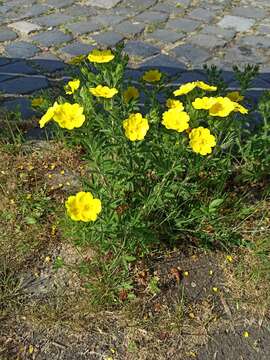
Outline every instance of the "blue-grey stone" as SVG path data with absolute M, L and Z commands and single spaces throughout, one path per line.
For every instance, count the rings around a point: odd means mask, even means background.
M 37 4 L 30 7 L 28 7 L 26 12 L 24 13 L 20 13 L 19 19 L 28 18 L 30 18 L 41 15 L 45 13 L 49 10 L 49 7 L 46 5 Z
M 146 11 L 138 15 L 134 18 L 136 21 L 143 22 L 147 24 L 151 24 L 165 22 L 168 18 L 168 14 L 163 12 L 151 11 Z
M 46 0 L 46 4 L 53 8 L 57 8 L 58 9 L 64 8 L 72 5 L 73 3 L 74 5 L 75 0 Z
M 167 73 L 169 75 L 175 75 L 178 73 L 186 70 L 186 65 L 183 63 L 174 58 L 164 54 L 160 54 L 152 58 L 141 63 L 139 69 L 142 70 L 158 69 L 163 72 Z
M 190 40 L 191 43 L 205 48 L 210 49 L 218 47 L 223 47 L 226 45 L 226 41 L 213 35 L 207 34 L 199 34 L 192 36 Z
M 250 6 L 246 7 L 242 6 L 240 6 L 233 9 L 232 14 L 238 16 L 246 18 L 251 18 L 258 19 L 267 18 L 268 15 L 266 10 L 265 10 L 261 8 Z
M 160 49 L 154 46 L 141 41 L 132 40 L 127 42 L 125 48 L 125 52 L 130 56 L 132 56 L 146 58 L 157 54 L 160 53 Z
M 151 39 L 154 39 L 160 41 L 164 43 L 173 43 L 179 40 L 185 36 L 184 34 L 179 33 L 164 29 L 158 29 L 152 33 L 146 35 Z
M 122 0 L 88 0 L 88 2 L 87 3 L 92 6 L 94 6 L 105 9 L 110 9 L 117 5 Z
M 48 27 L 52 27 L 60 25 L 66 23 L 72 19 L 72 17 L 64 14 L 59 13 L 57 14 L 53 14 L 47 15 L 37 18 L 36 17 L 33 21 L 38 24 L 41 25 Z
M 201 33 L 212 35 L 214 35 L 218 37 L 223 38 L 228 41 L 232 39 L 233 39 L 234 35 L 235 37 L 236 31 L 232 29 L 224 29 L 214 25 L 208 25 L 210 26 L 205 26 L 201 31 Z
M 225 15 L 218 23 L 219 26 L 226 29 L 229 28 L 235 29 L 236 31 L 240 32 L 249 30 L 255 23 L 255 20 L 253 19 L 249 19 L 242 17 L 237 16 Z
M 30 75 L 35 74 L 37 73 L 35 69 L 34 69 L 30 66 L 24 61 L 17 61 L 0 67 L 0 74 L 17 74 Z
M 88 54 L 90 51 L 94 49 L 94 46 L 87 44 L 85 44 L 80 42 L 77 42 L 70 44 L 60 49 L 60 51 L 71 55 L 73 56 L 84 55 Z
M 5 81 L 0 83 L 0 91 L 1 91 L 8 94 L 17 94 L 21 95 L 31 93 L 37 90 L 39 90 L 43 88 L 46 88 L 50 85 L 45 77 L 18 77 L 13 79 Z
M 210 57 L 210 56 L 209 52 L 202 49 L 198 47 L 188 44 L 184 44 L 177 47 L 171 50 L 172 54 L 173 54 L 178 57 L 185 61 L 189 62 L 194 65 L 202 65 L 202 63 Z
M 132 35 L 132 36 L 136 35 L 140 33 L 144 30 L 145 26 L 144 24 L 136 23 L 135 24 L 130 21 L 125 21 L 119 24 L 114 27 L 114 30 L 122 34 L 127 35 Z
M 102 33 L 101 33 L 97 35 L 93 35 L 91 36 L 95 41 L 96 43 L 100 45 L 109 47 L 114 46 L 120 42 L 124 39 L 123 36 L 117 33 L 110 31 Z
M 10 41 L 16 39 L 17 37 L 17 36 L 16 32 L 15 32 L 11 30 L 6 28 L 7 29 L 2 28 L 1 30 L 0 28 L 0 42 Z
M 72 23 L 66 26 L 74 35 L 80 35 L 93 32 L 101 29 L 104 26 L 98 23 L 94 20 L 90 20 L 92 21 L 85 21 L 77 23 Z
M 10 59 L 4 57 L 0 57 L 0 66 L 6 65 L 6 64 L 10 63 Z
M 22 119 L 28 119 L 35 115 L 35 113 L 31 106 L 31 103 L 29 99 L 23 98 L 17 98 L 19 99 L 8 100 L 3 102 L 2 106 L 8 110 L 13 112 L 15 111 L 19 111 L 21 114 Z
M 265 36 L 248 35 L 246 36 L 241 37 L 239 41 L 240 45 L 243 45 L 248 47 L 257 48 L 262 48 L 269 49 L 270 47 L 270 38 L 269 38 Z
M 52 31 L 48 31 L 40 33 L 36 35 L 32 36 L 32 40 L 38 43 L 43 46 L 48 47 L 59 45 L 61 44 L 72 40 L 72 36 L 68 34 L 66 34 L 58 30 L 54 30 Z
M 29 58 L 35 56 L 40 50 L 38 47 L 30 43 L 23 41 L 19 41 L 21 42 L 15 42 L 10 44 L 5 47 L 5 52 L 9 57 L 16 58 Z
M 181 19 L 172 19 L 167 22 L 166 27 L 167 28 L 172 29 L 175 31 L 183 32 L 188 33 L 195 31 L 201 24 L 201 22 L 184 18 L 179 18 Z
M 125 70 L 124 78 L 128 80 L 134 81 L 138 81 L 142 76 L 142 71 L 135 69 L 131 69 L 129 68 Z
M 17 76 L 15 75 L 9 75 L 0 73 L 0 82 L 12 79 L 13 78 Z
M 53 72 L 62 70 L 65 68 L 65 64 L 60 60 L 56 57 L 50 54 L 49 55 L 45 54 L 44 56 L 44 54 L 37 57 L 30 61 L 36 66 L 41 69 L 41 71 L 48 73 L 53 73 Z
M 63 11 L 64 14 L 73 16 L 74 17 L 78 17 L 87 16 L 85 15 L 92 17 L 97 15 L 98 14 L 97 10 L 90 6 L 76 4 L 76 5 L 69 7 Z
M 119 24 L 121 22 L 126 18 L 125 16 L 117 15 L 111 15 L 107 14 L 109 15 L 101 15 L 95 16 L 93 20 L 97 23 L 104 26 L 105 27 L 107 27 Z
M 214 17 L 215 15 L 216 14 L 208 9 L 201 8 L 197 8 L 193 10 L 188 14 L 189 17 L 200 21 L 207 22 L 211 21 Z

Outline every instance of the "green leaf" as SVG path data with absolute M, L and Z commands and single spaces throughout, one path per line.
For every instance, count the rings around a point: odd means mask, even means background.
M 214 199 L 209 205 L 209 212 L 215 212 L 220 205 L 224 202 L 224 199 L 220 198 L 216 199 Z
M 32 225 L 37 223 L 37 220 L 33 217 L 26 217 L 25 220 L 28 225 Z

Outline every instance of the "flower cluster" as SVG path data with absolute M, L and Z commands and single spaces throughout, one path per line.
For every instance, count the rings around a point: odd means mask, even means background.
M 225 117 L 229 116 L 232 111 L 239 112 L 243 114 L 247 114 L 248 110 L 240 104 L 229 99 L 231 98 L 227 97 L 204 97 L 202 98 L 196 98 L 192 103 L 192 105 L 195 109 L 199 110 L 204 109 L 202 110 L 207 110 L 209 111 L 209 115 L 214 116 Z
M 215 137 L 211 134 L 209 129 L 203 127 L 199 127 L 192 130 L 189 135 L 190 142 L 189 143 L 194 152 L 204 155 L 210 154 L 212 151 L 212 147 L 216 146 L 216 141 Z
M 134 113 L 136 114 L 131 114 L 128 118 L 123 121 L 123 129 L 124 127 L 126 137 L 131 141 L 143 140 L 149 128 L 148 120 L 145 117 L 144 119 L 141 113 Z

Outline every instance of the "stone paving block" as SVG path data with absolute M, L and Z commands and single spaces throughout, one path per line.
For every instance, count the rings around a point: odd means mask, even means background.
M 33 32 L 40 30 L 41 28 L 40 26 L 34 23 L 27 21 L 18 21 L 20 22 L 15 22 L 10 24 L 9 27 L 13 28 L 14 29 L 24 35 L 27 35 Z
M 0 42 L 10 41 L 16 39 L 17 37 L 17 36 L 16 32 L 13 31 L 7 28 L 4 28 L 0 29 Z
M 189 44 L 186 44 L 178 46 L 171 50 L 171 53 L 185 61 L 189 62 L 194 65 L 202 65 L 204 61 L 208 59 L 210 57 L 210 53 L 207 51 L 198 47 Z
M 32 40 L 38 43 L 42 46 L 47 47 L 55 46 L 72 40 L 72 36 L 68 34 L 66 34 L 58 30 L 54 30 L 52 31 L 48 31 L 40 33 L 36 35 L 32 36 Z
M 192 32 L 198 28 L 201 24 L 201 22 L 184 18 L 180 19 L 172 19 L 167 22 L 166 27 L 167 28 L 175 30 L 175 31 L 188 33 Z
M 99 15 L 94 17 L 94 21 L 99 24 L 103 25 L 105 27 L 110 27 L 114 25 L 116 25 L 123 21 L 126 17 L 125 16 L 115 15 Z
M 77 42 L 70 44 L 60 49 L 60 51 L 68 54 L 73 56 L 82 55 L 87 55 L 90 51 L 94 49 L 94 46 L 87 44 L 85 44 L 80 42 Z
M 110 47 L 114 46 L 123 40 L 124 38 L 123 36 L 117 33 L 110 31 L 108 32 L 104 32 L 97 35 L 93 35 L 91 36 L 95 41 L 98 44 L 103 46 Z
M 236 32 L 235 30 L 231 29 L 224 29 L 214 25 L 208 25 L 210 26 L 205 26 L 201 31 L 201 33 L 212 35 L 223 38 L 226 40 L 230 40 L 235 36 Z
M 163 12 L 150 11 L 146 11 L 138 15 L 134 18 L 136 21 L 143 22 L 147 24 L 151 24 L 160 23 L 167 21 L 169 15 L 168 14 Z
M 66 26 L 74 35 L 80 35 L 88 33 L 94 32 L 103 28 L 104 26 L 98 23 L 94 20 L 89 20 L 91 21 L 85 21 L 76 23 L 72 23 Z
M 167 44 L 169 43 L 173 43 L 181 39 L 185 36 L 185 34 L 177 33 L 169 30 L 163 29 L 158 29 L 152 33 L 148 34 L 147 35 L 148 38 L 157 40 Z
M 145 43 L 141 41 L 131 40 L 132 41 L 128 41 L 125 46 L 125 51 L 129 56 L 146 58 L 157 54 L 160 53 L 160 49 L 152 45 Z
M 237 47 L 239 46 L 235 46 L 226 50 L 223 60 L 227 63 L 231 64 L 235 64 L 237 60 L 237 63 L 242 65 L 249 64 L 261 64 L 266 62 L 267 61 L 266 57 L 261 54 L 259 56 L 253 49 L 249 48 L 251 47 L 247 48 L 243 46 Z
M 124 35 L 128 35 L 133 36 L 143 32 L 145 25 L 140 23 L 128 21 L 125 21 L 115 26 L 114 29 L 115 31 L 120 33 Z
M 0 67 L 0 74 L 17 74 L 30 75 L 35 74 L 37 73 L 35 69 L 34 69 L 30 66 L 24 61 L 16 61 L 15 62 L 11 62 L 11 63 Z
M 82 5 L 76 4 L 78 5 L 71 6 L 65 9 L 61 12 L 67 15 L 70 15 L 74 17 L 85 16 L 96 16 L 98 13 L 98 11 L 94 8 L 90 6 Z
M 20 14 L 19 18 L 22 19 L 26 18 L 30 18 L 44 14 L 49 11 L 50 7 L 46 5 L 36 4 L 27 9 L 28 10 L 24 13 L 20 13 Z
M 73 3 L 74 5 L 75 0 L 47 0 L 46 3 L 48 5 L 52 8 L 56 8 L 59 9 L 67 7 L 72 5 Z
M 181 84 L 188 82 L 191 82 L 199 80 L 200 81 L 207 81 L 207 76 L 203 73 L 199 71 L 189 71 L 181 73 L 181 74 L 178 81 L 179 81 L 180 85 Z
M 121 0 L 88 0 L 87 4 L 101 8 L 106 9 L 110 9 L 117 5 L 117 4 L 121 2 Z
M 260 19 L 268 17 L 268 15 L 267 11 L 261 8 L 257 8 L 252 6 L 245 7 L 243 6 L 233 8 L 232 15 L 241 16 L 239 17 L 249 18 Z M 255 3 L 256 5 L 256 2 Z
M 183 7 L 176 7 L 175 5 L 165 2 L 167 3 L 159 3 L 152 7 L 151 10 L 153 11 L 164 12 L 171 15 L 175 15 L 180 16 L 178 15 L 184 14 L 185 11 Z
M 167 73 L 169 75 L 174 75 L 178 73 L 186 70 L 186 65 L 183 63 L 174 58 L 164 54 L 160 54 L 151 59 L 147 60 L 140 64 L 139 69 L 141 70 L 158 69 L 163 72 Z
M 226 29 L 229 28 L 235 29 L 236 31 L 240 32 L 249 30 L 255 23 L 255 20 L 237 16 L 233 16 L 227 15 L 223 17 L 223 19 L 218 22 L 218 25 L 221 27 Z
M 52 27 L 60 25 L 66 23 L 72 19 L 72 17 L 71 16 L 59 13 L 55 14 L 51 14 L 36 18 L 34 20 L 37 24 L 48 27 Z
M 242 37 L 239 41 L 240 45 L 242 45 L 254 48 L 260 48 L 269 49 L 270 47 L 270 38 L 265 36 L 261 36 L 249 35 Z
M 18 42 L 14 42 L 10 44 L 5 47 L 5 52 L 9 57 L 16 58 L 30 58 L 36 55 L 40 50 L 38 47 L 30 43 L 24 41 L 20 41 Z
M 189 17 L 200 21 L 207 22 L 211 21 L 215 16 L 215 13 L 206 9 L 202 8 L 196 8 L 188 14 Z
M 10 59 L 11 61 L 11 59 L 4 57 L 0 57 L 0 66 L 6 65 L 7 64 L 11 62 Z
M 260 25 L 257 30 L 259 32 L 257 33 L 264 34 L 270 34 L 270 25 Z
M 44 77 L 32 77 L 28 76 L 30 77 L 17 77 L 13 79 L 5 81 L 0 83 L 0 91 L 1 91 L 7 94 L 11 94 L 22 95 L 34 92 L 41 89 L 46 88 L 49 86 L 48 80 Z
M 31 64 L 38 67 L 42 72 L 49 73 L 53 73 L 53 72 L 62 70 L 66 67 L 65 66 L 64 62 L 59 59 L 55 56 L 51 54 L 41 54 L 32 59 L 31 60 Z
M 12 75 L 2 74 L 0 73 L 0 82 L 5 81 L 11 79 L 12 79 L 17 76 L 14 75 Z
M 21 114 L 22 119 L 28 119 L 35 115 L 35 111 L 32 109 L 30 100 L 25 98 L 17 98 L 19 99 L 8 100 L 3 102 L 2 106 L 9 111 L 19 111 Z
M 202 34 L 197 34 L 190 38 L 190 42 L 193 44 L 209 49 L 212 49 L 218 47 L 223 47 L 226 45 L 226 41 L 223 40 L 223 39 L 215 37 L 214 35 Z

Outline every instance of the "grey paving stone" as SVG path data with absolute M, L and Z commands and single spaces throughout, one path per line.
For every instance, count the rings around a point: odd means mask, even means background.
M 58 45 L 72 40 L 72 36 L 68 34 L 66 34 L 58 30 L 54 30 L 52 31 L 48 31 L 40 33 L 31 37 L 32 40 L 38 43 L 42 46 L 48 47 Z
M 171 50 L 171 53 L 185 61 L 189 62 L 194 65 L 202 65 L 202 63 L 210 57 L 210 56 L 209 52 L 202 49 L 198 47 L 188 44 L 186 44 L 178 46 Z
M 246 31 L 250 29 L 255 23 L 255 20 L 251 19 L 248 19 L 243 17 L 226 15 L 226 16 L 222 17 L 224 18 L 218 22 L 218 25 L 223 28 L 230 28 L 234 29 L 239 32 Z
M 34 20 L 37 24 L 48 27 L 52 27 L 60 25 L 66 23 L 72 19 L 72 17 L 71 16 L 59 13 L 55 14 L 51 14 L 36 18 Z
M 264 9 L 251 6 L 246 7 L 242 6 L 241 6 L 233 9 L 232 14 L 235 15 L 242 17 L 249 18 L 260 19 L 265 18 L 268 16 L 267 11 L 264 10 Z
M 45 88 L 49 86 L 48 80 L 44 77 L 32 77 L 28 76 L 30 77 L 19 77 L 9 80 L 0 83 L 0 91 L 2 91 L 7 94 L 14 94 L 21 95 L 31 93 L 38 90 Z
M 270 25 L 260 25 L 257 30 L 259 30 L 257 31 L 261 34 L 270 34 Z
M 31 64 L 38 67 L 42 72 L 49 73 L 53 73 L 53 72 L 62 70 L 66 67 L 65 66 L 64 62 L 59 59 L 55 56 L 51 54 L 41 54 L 31 60 Z
M 6 65 L 6 64 L 10 63 L 10 59 L 9 59 L 5 57 L 0 57 L 0 66 Z
M 181 39 L 186 35 L 183 34 L 174 32 L 169 30 L 163 29 L 158 29 L 152 33 L 148 34 L 147 35 L 148 38 L 153 39 L 160 41 L 164 43 L 173 43 Z
M 35 115 L 35 113 L 31 106 L 31 103 L 29 99 L 23 98 L 19 98 L 17 99 L 4 101 L 2 105 L 5 108 L 9 111 L 19 111 L 21 114 L 22 119 L 28 119 Z
M 209 22 L 210 21 L 215 17 L 215 13 L 206 9 L 202 8 L 197 8 L 193 10 L 187 15 L 191 18 L 205 22 Z
M 265 36 L 261 36 L 249 35 L 242 37 L 239 41 L 240 45 L 242 45 L 254 48 L 262 48 L 269 49 L 270 47 L 270 38 Z
M 9 24 L 9 28 L 10 27 L 14 29 L 24 35 L 28 35 L 29 34 L 32 32 L 40 30 L 41 28 L 40 26 L 34 23 L 27 21 L 18 21 L 20 22 L 16 22 Z
M 16 32 L 13 31 L 7 28 L 4 28 L 0 29 L 0 42 L 10 41 L 16 39 L 17 37 L 17 36 Z
M 177 7 L 174 5 L 167 2 L 165 3 L 159 3 L 152 7 L 151 10 L 154 11 L 164 12 L 171 15 L 177 15 L 177 16 L 184 13 L 184 11 L 185 11 L 183 7 Z
M 170 2 L 176 6 L 182 7 L 185 8 L 189 6 L 191 2 L 191 0 L 171 0 Z
M 103 28 L 104 26 L 94 21 L 96 20 L 91 20 L 89 21 L 85 21 L 77 23 L 72 23 L 66 26 L 74 35 L 80 35 L 88 33 L 94 32 Z
M 73 43 L 68 45 L 60 49 L 60 51 L 68 54 L 74 56 L 80 55 L 84 55 L 88 54 L 92 49 L 93 51 L 94 46 L 87 44 L 86 44 L 79 42 L 75 42 Z
M 76 0 L 47 0 L 46 3 L 48 5 L 53 8 L 58 8 L 58 9 L 67 7 L 72 5 L 75 1 Z
M 210 35 L 214 35 L 218 37 L 224 38 L 226 40 L 230 40 L 235 36 L 236 32 L 235 30 L 231 29 L 224 29 L 214 25 L 208 25 L 210 26 L 205 26 L 201 31 L 201 33 L 209 34 Z
M 172 29 L 176 31 L 188 33 L 193 31 L 197 29 L 201 24 L 199 21 L 192 20 L 184 18 L 180 19 L 172 19 L 167 22 L 166 27 L 167 28 Z
M 100 45 L 109 47 L 114 46 L 123 40 L 124 38 L 123 36 L 117 33 L 110 31 L 108 32 L 104 32 L 97 35 L 93 35 L 91 36 L 95 41 L 96 43 Z
M 154 46 L 141 41 L 131 40 L 132 41 L 128 41 L 125 46 L 125 51 L 129 56 L 146 58 L 157 54 L 160 53 L 160 49 Z
M 186 65 L 183 63 L 174 58 L 164 54 L 160 54 L 148 60 L 147 60 L 140 64 L 139 69 L 141 70 L 158 69 L 168 74 L 169 75 L 175 75 L 178 73 L 186 70 Z
M 24 61 L 16 61 L 11 63 L 0 67 L 0 74 L 17 74 L 30 75 L 35 74 L 37 73 L 35 69 L 34 69 L 30 66 Z
M 29 8 L 27 8 L 25 12 L 20 13 L 19 19 L 29 18 L 37 16 L 44 14 L 49 11 L 50 7 L 44 4 L 42 6 L 41 4 L 37 4 L 35 5 L 34 5 Z
M 75 4 L 77 5 L 71 6 L 63 10 L 63 13 L 67 15 L 70 15 L 74 17 L 83 16 L 96 16 L 98 13 L 98 11 L 94 8 L 90 6 Z
M 87 3 L 92 6 L 94 6 L 105 9 L 109 9 L 114 7 L 115 6 L 122 1 L 120 0 L 88 0 L 88 2 Z
M 126 17 L 125 16 L 117 15 L 97 15 L 99 16 L 95 16 L 93 20 L 97 23 L 102 25 L 105 27 L 110 27 L 114 25 L 118 24 L 124 20 L 125 20 Z
M 201 81 L 205 81 L 207 80 L 207 76 L 203 73 L 199 71 L 189 71 L 181 73 L 179 80 L 180 80 L 180 83 L 184 83 L 189 82 L 200 80 Z
M 23 41 L 18 41 L 20 42 L 15 42 L 10 44 L 5 47 L 5 52 L 9 57 L 16 58 L 30 58 L 36 55 L 40 50 L 38 47 L 30 43 Z
M 259 55 L 252 49 L 249 46 L 248 48 L 243 46 L 239 47 L 235 46 L 226 50 L 223 60 L 227 63 L 232 65 L 236 63 L 239 64 L 243 65 L 243 66 L 247 64 L 259 64 L 266 63 L 267 59 L 266 57 L 261 54 Z
M 129 35 L 134 36 L 144 31 L 145 25 L 137 22 L 134 23 L 130 21 L 125 21 L 115 26 L 114 29 L 115 31 L 125 35 Z
M 226 45 L 226 41 L 220 38 L 215 37 L 214 35 L 206 34 L 197 34 L 190 38 L 190 41 L 191 43 L 205 48 L 210 49 L 218 47 L 223 47 Z
M 169 15 L 168 14 L 163 12 L 150 11 L 146 11 L 142 13 L 134 17 L 136 18 L 133 18 L 137 21 L 139 21 L 143 22 L 147 24 L 152 24 L 165 22 L 168 18 Z

